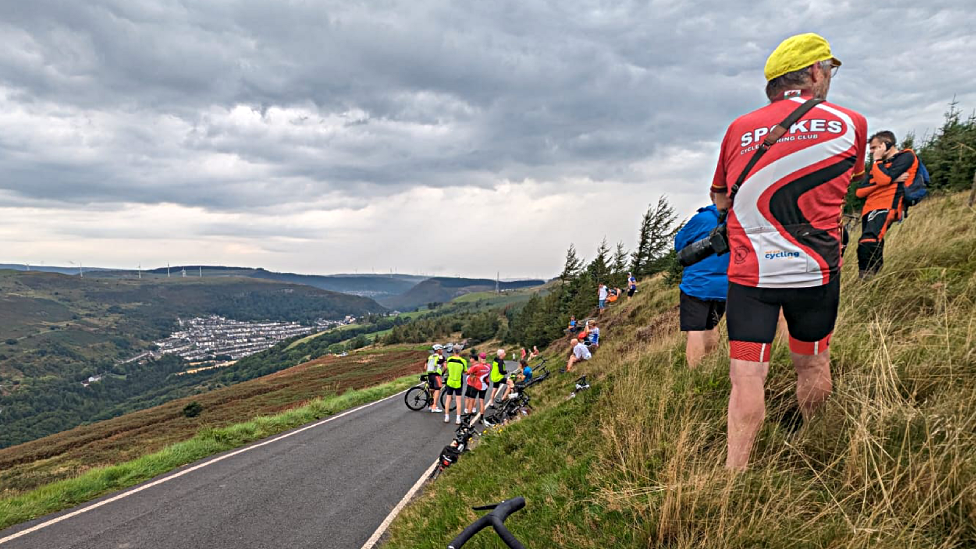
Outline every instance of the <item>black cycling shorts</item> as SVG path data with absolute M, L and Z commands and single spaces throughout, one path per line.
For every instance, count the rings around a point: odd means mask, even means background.
M 441 387 L 440 379 L 440 375 L 434 372 L 430 372 L 428 375 L 428 382 L 430 389 L 435 391 L 440 389 Z
M 453 395 L 462 396 L 462 387 L 456 387 L 445 386 L 444 393 L 449 396 Z
M 751 287 L 730 283 L 728 294 L 728 327 L 731 358 L 756 362 L 765 362 L 769 360 L 770 347 L 775 335 L 781 308 L 789 329 L 791 350 L 797 354 L 816 355 L 826 350 L 835 325 L 839 305 L 840 277 L 836 274 L 829 283 L 821 286 L 802 288 L 767 288 Z
M 632 297 L 636 291 L 636 287 L 632 287 L 628 289 L 628 294 L 627 292 L 628 297 Z
M 469 385 L 465 388 L 465 397 L 470 398 L 485 398 L 487 389 L 479 390 Z
M 680 291 L 680 330 L 685 332 L 696 331 L 707 331 L 716 327 L 724 314 L 726 309 L 726 302 L 715 300 L 702 300 L 688 295 Z

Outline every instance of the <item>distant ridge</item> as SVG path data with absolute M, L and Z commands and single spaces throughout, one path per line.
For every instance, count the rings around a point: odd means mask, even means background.
M 495 280 L 482 278 L 430 277 L 420 275 L 391 273 L 345 273 L 318 275 L 268 271 L 264 268 L 187 264 L 142 269 L 141 274 L 142 279 L 167 278 L 182 277 L 185 269 L 186 277 L 242 277 L 305 285 L 325 290 L 375 299 L 385 306 L 403 310 L 415 309 L 432 301 L 445 302 L 464 294 L 479 291 L 495 290 Z M 136 278 L 141 275 L 138 270 L 97 267 L 84 267 L 85 276 L 96 278 Z M 534 279 L 503 279 L 500 283 L 500 288 L 505 290 L 542 285 L 546 281 Z M 70 275 L 78 275 L 79 267 L 41 266 L 30 265 L 30 270 Z M 26 264 L 0 264 L 0 269 L 27 271 Z M 424 281 L 428 284 L 412 294 L 407 294 Z

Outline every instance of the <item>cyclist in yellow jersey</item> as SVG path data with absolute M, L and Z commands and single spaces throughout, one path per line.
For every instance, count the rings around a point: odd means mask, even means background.
M 467 371 L 468 361 L 460 356 L 460 349 L 457 347 L 451 347 L 451 356 L 446 360 L 445 365 L 447 372 L 447 378 L 444 391 L 446 395 L 444 415 L 444 421 L 449 423 L 449 404 L 451 396 L 454 396 L 456 400 L 456 424 L 460 424 L 463 405 L 463 396 L 462 392 L 463 380 L 463 376 Z
M 436 343 L 433 347 L 434 353 L 429 356 L 426 363 L 426 372 L 428 376 L 428 383 L 433 393 L 433 399 L 430 408 L 430 413 L 435 413 L 443 411 L 437 405 L 441 390 L 440 378 L 442 373 L 441 365 L 444 361 L 443 352 L 443 347 Z
M 503 382 L 507 374 L 505 364 L 506 351 L 503 349 L 497 349 L 496 357 L 491 364 L 490 379 L 493 385 L 493 391 L 488 406 L 493 406 L 496 398 L 505 391 L 507 387 Z

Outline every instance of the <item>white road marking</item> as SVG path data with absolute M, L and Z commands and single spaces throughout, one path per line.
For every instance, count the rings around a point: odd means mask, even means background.
M 150 488 L 164 483 L 199 469 L 237 455 L 281 440 L 307 430 L 311 429 L 403 394 L 404 390 L 388 397 L 346 411 L 309 425 L 262 442 L 245 447 L 194 466 L 164 478 L 149 483 L 119 494 L 110 498 L 55 518 L 0 539 L 0 545 L 68 519 L 82 514 L 107 504 L 114 502 Z
M 373 534 L 362 547 L 361 549 L 372 549 L 380 539 L 389 527 L 392 522 L 408 502 L 425 482 L 427 478 L 438 464 L 436 459 L 432 464 L 420 477 L 407 493 L 393 509 Z

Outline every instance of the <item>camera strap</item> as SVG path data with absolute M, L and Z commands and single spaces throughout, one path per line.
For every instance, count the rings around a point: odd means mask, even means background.
M 780 123 L 773 127 L 759 146 L 731 188 L 729 196 L 730 203 L 734 203 L 734 198 L 742 184 L 759 160 L 769 149 L 772 145 L 788 132 L 792 125 L 796 123 L 808 112 L 814 107 L 825 100 L 817 98 L 811 98 L 806 101 L 797 108 L 785 119 Z

